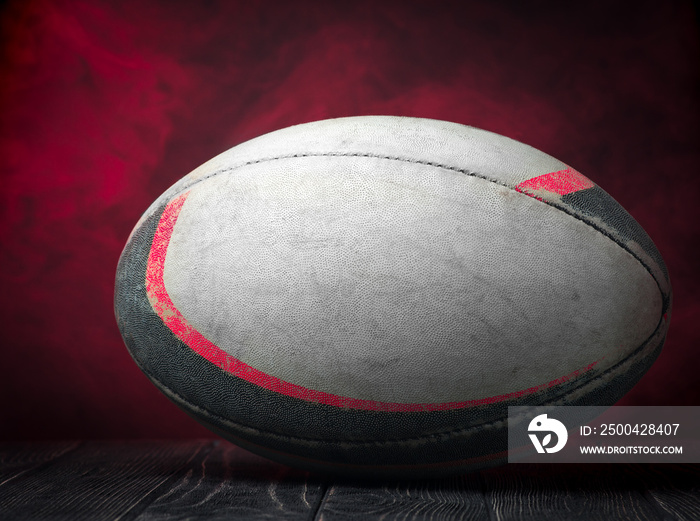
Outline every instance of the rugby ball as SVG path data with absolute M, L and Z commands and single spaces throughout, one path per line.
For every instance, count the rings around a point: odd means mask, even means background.
M 569 166 L 520 142 L 475 128 L 436 120 L 382 116 L 324 120 L 279 130 L 244 143 L 212 159 L 176 183 L 150 206 L 131 233 L 117 267 L 115 305 L 119 328 L 135 362 L 162 392 L 205 426 L 246 449 L 290 465 L 344 475 L 405 478 L 443 475 L 500 463 L 507 457 L 507 411 L 509 405 L 611 405 L 624 395 L 650 367 L 662 348 L 670 318 L 671 290 L 666 267 L 654 243 L 635 220 L 601 188 Z

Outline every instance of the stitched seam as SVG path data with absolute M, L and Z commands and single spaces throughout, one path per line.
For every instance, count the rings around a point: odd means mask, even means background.
M 195 404 L 173 390 L 149 372 L 140 367 L 143 372 L 152 380 L 164 388 L 195 411 L 204 413 L 207 417 L 219 421 L 224 425 L 228 424 L 253 431 L 263 436 L 273 436 L 284 441 L 322 443 L 341 441 L 343 445 L 351 445 L 355 447 L 364 445 L 369 446 L 378 446 L 427 441 L 434 439 L 466 434 L 486 428 L 502 425 L 508 420 L 502 419 L 465 428 L 440 432 L 413 438 L 403 438 L 392 440 L 343 440 L 292 436 L 264 430 L 234 421 L 214 413 L 205 408 Z M 558 398 L 564 398 L 568 393 Z
M 315 157 L 358 157 L 382 159 L 424 165 L 442 169 L 481 179 L 529 197 L 527 194 L 522 194 L 509 185 L 480 173 L 435 162 L 401 157 L 367 153 L 356 153 L 329 152 L 325 153 L 301 153 L 277 156 L 249 161 L 229 168 L 218 170 L 200 178 L 180 189 L 177 193 L 181 193 L 202 182 L 220 175 L 229 173 L 246 166 L 284 159 Z M 557 209 L 582 222 L 600 233 L 616 244 L 638 261 L 654 280 L 661 295 L 664 308 L 661 315 L 667 311 L 668 299 L 662 289 L 661 284 L 649 266 L 634 252 L 612 234 L 599 226 L 592 219 L 587 219 L 564 206 L 553 202 L 532 198 L 542 203 Z
M 482 174 L 465 169 L 461 169 L 451 166 L 434 162 L 408 158 L 397 156 L 390 156 L 378 154 L 363 153 L 326 152 L 328 153 L 301 153 L 277 156 L 253 160 L 229 168 L 218 170 L 197 179 L 179 191 L 182 192 L 201 182 L 219 175 L 228 173 L 247 166 L 272 161 L 295 158 L 320 157 L 358 157 L 382 159 L 390 160 L 436 167 L 480 178 L 493 183 L 509 188 L 509 186 Z
M 394 440 L 344 440 L 343 444 L 358 447 L 363 445 L 370 446 L 385 446 L 427 441 L 447 437 L 460 436 L 484 429 L 506 424 L 507 419 L 501 419 L 490 422 L 483 423 L 466 428 L 444 431 L 414 438 L 402 438 Z M 217 420 L 224 424 L 230 424 L 254 431 L 264 436 L 273 436 L 286 441 L 297 442 L 311 442 L 322 443 L 330 441 L 339 441 L 320 438 L 307 438 L 285 435 L 270 431 L 266 431 L 237 422 L 231 420 L 214 413 L 203 407 L 194 404 L 154 376 L 137 362 L 140 369 L 149 377 L 195 411 L 202 411 L 209 417 Z M 556 397 L 546 404 L 538 404 L 542 406 L 550 406 L 586 387 L 606 377 L 627 363 L 634 363 L 634 358 L 643 351 L 658 333 L 664 321 L 660 321 L 655 331 L 636 349 L 628 356 L 590 380 L 585 381 L 567 392 Z M 412 413 L 398 413 L 402 414 L 414 414 Z M 228 372 L 224 374 L 231 376 Z M 508 403 L 502 402 L 501 405 Z

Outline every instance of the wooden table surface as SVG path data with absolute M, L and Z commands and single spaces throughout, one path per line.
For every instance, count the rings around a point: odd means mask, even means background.
M 151 441 L 103 442 L 66 442 L 0 445 L 0 520 L 140 520 L 328 520 L 523 520 L 550 519 L 554 520 L 615 519 L 646 520 L 700 520 L 700 465 L 510 465 L 436 481 L 392 482 L 359 482 L 318 476 L 267 461 L 223 441 L 203 440 L 180 442 Z

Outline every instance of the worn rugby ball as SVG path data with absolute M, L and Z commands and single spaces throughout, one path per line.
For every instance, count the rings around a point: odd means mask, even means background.
M 672 294 L 666 267 L 653 242 L 634 219 L 601 188 L 569 166 L 522 143 L 475 128 L 436 120 L 377 116 L 320 121 L 279 130 L 234 147 L 182 178 L 149 207 L 129 237 L 117 269 L 115 304 L 118 325 L 134 361 L 162 392 L 196 419 L 230 441 L 266 457 L 303 468 L 357 476 L 426 477 L 464 471 L 503 462 L 507 451 L 506 421 L 508 405 L 611 405 L 627 392 L 649 368 L 662 348 L 669 321 Z

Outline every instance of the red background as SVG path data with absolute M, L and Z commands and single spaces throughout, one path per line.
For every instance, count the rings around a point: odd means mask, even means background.
M 0 362 L 0 439 L 203 436 L 208 434 L 163 397 L 131 361 L 116 328 L 112 308 L 114 273 L 121 248 L 141 213 L 163 190 L 199 164 L 239 142 L 291 124 L 347 115 L 390 114 L 438 118 L 473 125 L 524 141 L 572 165 L 610 192 L 649 232 L 668 263 L 675 292 L 671 331 L 662 357 L 621 403 L 629 405 L 700 405 L 698 311 L 698 178 L 700 159 L 700 43 L 693 4 L 680 2 L 601 2 L 574 9 L 565 2 L 501 2 L 331 1 L 306 2 L 42 1 L 26 0 L 7 3 L 2 9 L 0 165 L 3 173 L 0 194 L 0 287 L 2 291 Z

